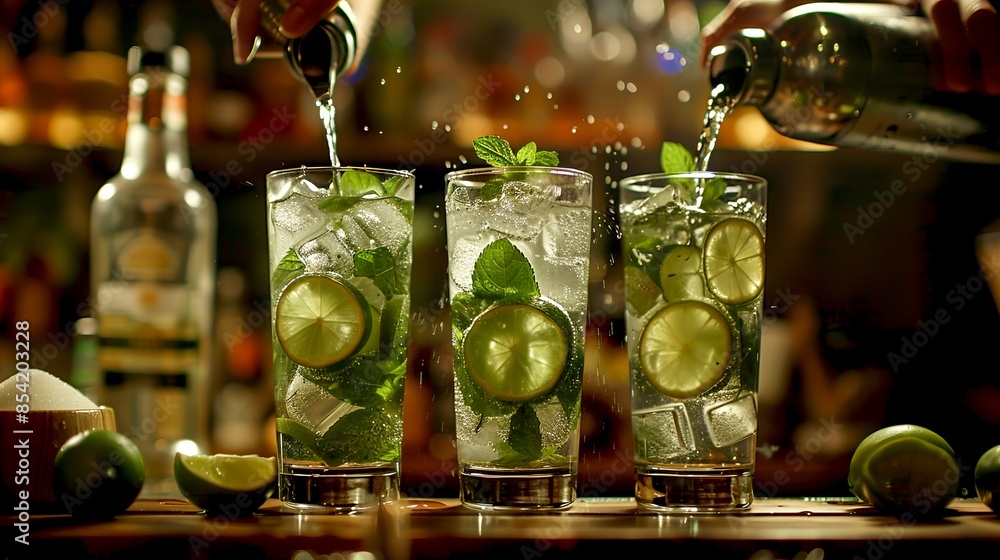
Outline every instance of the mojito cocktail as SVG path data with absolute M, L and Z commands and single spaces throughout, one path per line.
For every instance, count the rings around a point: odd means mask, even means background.
M 547 167 L 503 167 L 452 172 L 447 175 L 446 212 L 452 323 L 456 426 L 461 499 L 467 506 L 482 509 L 536 509 L 568 507 L 575 499 L 579 425 L 591 232 L 591 175 L 574 170 Z
M 408 172 L 355 168 L 302 168 L 271 172 L 268 176 L 268 224 L 277 426 L 279 445 L 279 498 L 289 505 L 347 511 L 369 508 L 398 497 L 404 380 L 406 376 L 414 189 L 414 176 Z
M 637 503 L 652 509 L 707 511 L 745 508 L 751 504 L 757 422 L 757 396 L 764 268 L 765 182 L 757 177 L 704 172 L 637 176 L 622 181 L 620 214 L 626 282 L 626 324 L 631 383 Z

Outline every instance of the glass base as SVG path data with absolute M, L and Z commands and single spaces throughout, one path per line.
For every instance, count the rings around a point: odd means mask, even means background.
M 299 468 L 289 465 L 283 465 L 278 477 L 278 497 L 286 507 L 306 513 L 348 513 L 376 509 L 380 503 L 396 501 L 400 498 L 398 469 L 380 467 L 372 468 L 336 469 L 309 467 Z
M 483 511 L 548 511 L 565 509 L 571 506 L 576 498 L 576 473 L 567 468 L 529 469 L 501 469 L 464 466 L 460 474 L 460 497 L 464 506 Z
M 635 492 L 637 504 L 642 507 L 653 511 L 687 513 L 732 511 L 749 508 L 753 501 L 752 471 L 744 469 L 729 469 L 706 472 L 706 471 L 648 469 L 637 473 Z

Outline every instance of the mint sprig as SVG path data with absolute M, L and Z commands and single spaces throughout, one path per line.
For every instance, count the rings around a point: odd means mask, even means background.
M 522 166 L 557 166 L 559 161 L 557 152 L 552 151 L 538 151 L 535 142 L 530 142 L 524 146 L 515 154 L 509 142 L 495 135 L 487 135 L 473 140 L 473 147 L 476 155 L 492 166 L 497 167 Z
M 693 203 L 698 202 L 703 209 L 710 203 L 716 201 L 725 193 L 726 181 L 718 176 L 707 181 L 699 180 L 697 186 L 695 181 L 689 179 L 676 181 L 682 188 L 681 196 L 685 203 Z M 679 143 L 671 142 L 664 142 L 661 147 L 660 160 L 661 167 L 664 173 L 688 173 L 696 170 L 693 156 L 688 149 Z M 699 185 L 702 190 L 699 194 L 698 190 Z M 700 194 L 700 202 L 698 198 Z

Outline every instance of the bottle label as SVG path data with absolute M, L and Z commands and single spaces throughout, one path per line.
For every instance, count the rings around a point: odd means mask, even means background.
M 113 273 L 123 280 L 158 282 L 183 282 L 185 273 L 184 258 L 186 248 L 182 238 L 150 228 L 144 228 L 137 230 L 123 232 L 116 237 L 112 250 L 117 256 Z

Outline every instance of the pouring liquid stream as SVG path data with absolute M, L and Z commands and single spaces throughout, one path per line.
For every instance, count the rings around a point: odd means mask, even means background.
M 721 84 L 713 88 L 708 101 L 702 129 L 695 151 L 694 172 L 707 172 L 710 159 L 716 145 L 720 129 L 725 119 L 735 107 L 738 100 L 737 96 L 731 95 L 725 86 Z M 658 193 L 644 200 L 641 204 L 647 207 L 650 211 L 667 203 L 677 202 L 678 194 L 672 189 L 664 189 Z M 695 206 L 700 206 L 705 188 L 705 179 L 694 179 L 694 200 L 688 202 Z

